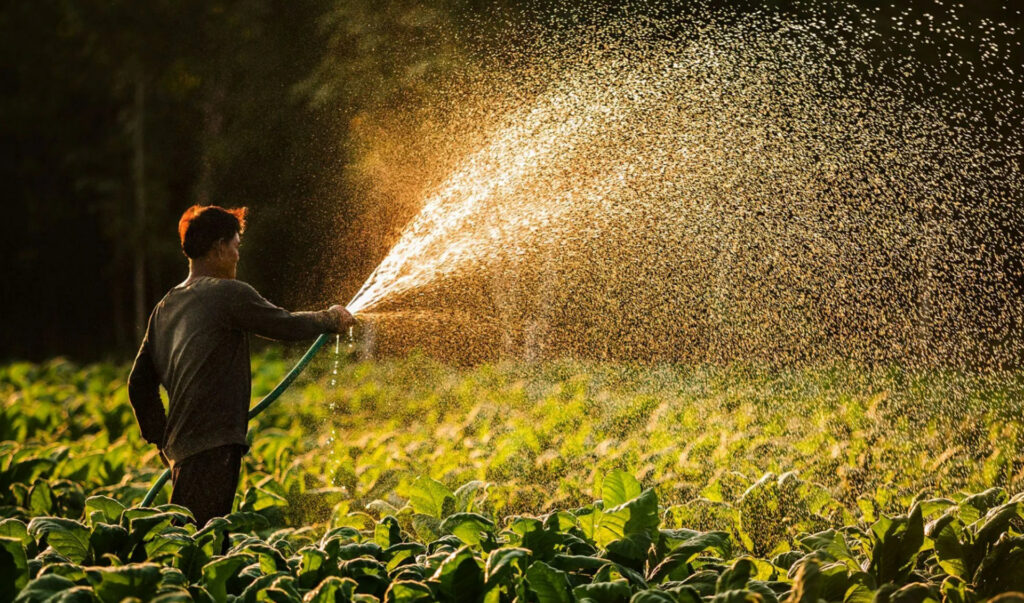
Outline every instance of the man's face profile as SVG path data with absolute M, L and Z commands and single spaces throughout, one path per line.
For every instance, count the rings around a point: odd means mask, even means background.
M 240 235 L 236 232 L 231 239 L 221 240 L 215 243 L 209 254 L 210 258 L 225 275 L 229 275 L 229 278 L 236 278 L 237 265 L 240 259 Z

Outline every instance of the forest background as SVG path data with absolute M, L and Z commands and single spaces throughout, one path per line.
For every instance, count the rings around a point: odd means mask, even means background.
M 297 310 L 346 301 L 392 244 L 409 211 L 388 212 L 389 220 L 362 220 L 389 200 L 365 194 L 366 170 L 391 170 L 401 179 L 403 166 L 380 165 L 371 144 L 398 115 L 413 115 L 453 73 L 493 56 L 495 41 L 538 34 L 529 23 L 552 29 L 577 27 L 592 14 L 631 10 L 629 6 L 578 7 L 542 0 L 390 0 L 154 0 L 142 3 L 123 0 L 42 0 L 6 3 L 0 11 L 0 171 L 4 215 L 0 223 L 2 266 L 0 360 L 39 360 L 60 354 L 80 361 L 131 358 L 152 305 L 186 273 L 176 236 L 176 222 L 182 211 L 193 203 L 251 207 L 252 215 L 239 274 L 275 302 Z M 965 19 L 1021 22 L 1020 12 L 996 2 L 970 2 L 958 9 Z M 862 0 L 863 5 L 895 12 L 903 7 Z M 750 9 L 799 2 L 748 2 Z M 966 45 L 958 51 L 968 60 L 980 49 Z

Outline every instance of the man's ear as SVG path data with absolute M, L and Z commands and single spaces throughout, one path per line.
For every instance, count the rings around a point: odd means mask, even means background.
M 228 241 L 225 239 L 220 239 L 215 241 L 211 249 L 216 255 L 218 258 L 224 254 L 226 246 L 228 245 Z

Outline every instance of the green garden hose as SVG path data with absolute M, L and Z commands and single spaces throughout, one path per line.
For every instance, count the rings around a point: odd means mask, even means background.
M 259 403 L 249 411 L 248 416 L 250 420 L 270 406 L 294 381 L 310 361 L 329 339 L 330 334 L 321 334 L 300 359 L 271 392 L 261 399 Z M 166 468 L 142 500 L 141 507 L 149 506 L 170 477 L 171 470 Z

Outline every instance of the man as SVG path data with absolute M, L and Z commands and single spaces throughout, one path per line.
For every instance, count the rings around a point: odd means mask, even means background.
M 251 392 L 249 333 L 277 340 L 296 341 L 315 337 L 326 332 L 339 333 L 356 322 L 342 306 L 335 305 L 324 311 L 291 313 L 268 302 L 253 287 L 235 279 L 241 235 L 245 228 L 246 208 L 226 209 L 216 206 L 194 206 L 185 211 L 178 225 L 182 248 L 189 261 L 189 278 L 169 291 L 154 309 L 128 380 L 128 394 L 145 441 L 158 445 L 162 461 L 172 466 L 172 503 L 190 508 L 200 528 L 211 518 L 230 513 L 239 476 L 241 457 L 249 449 L 245 439 Z M 168 391 L 169 403 L 166 415 L 159 394 L 160 383 Z

